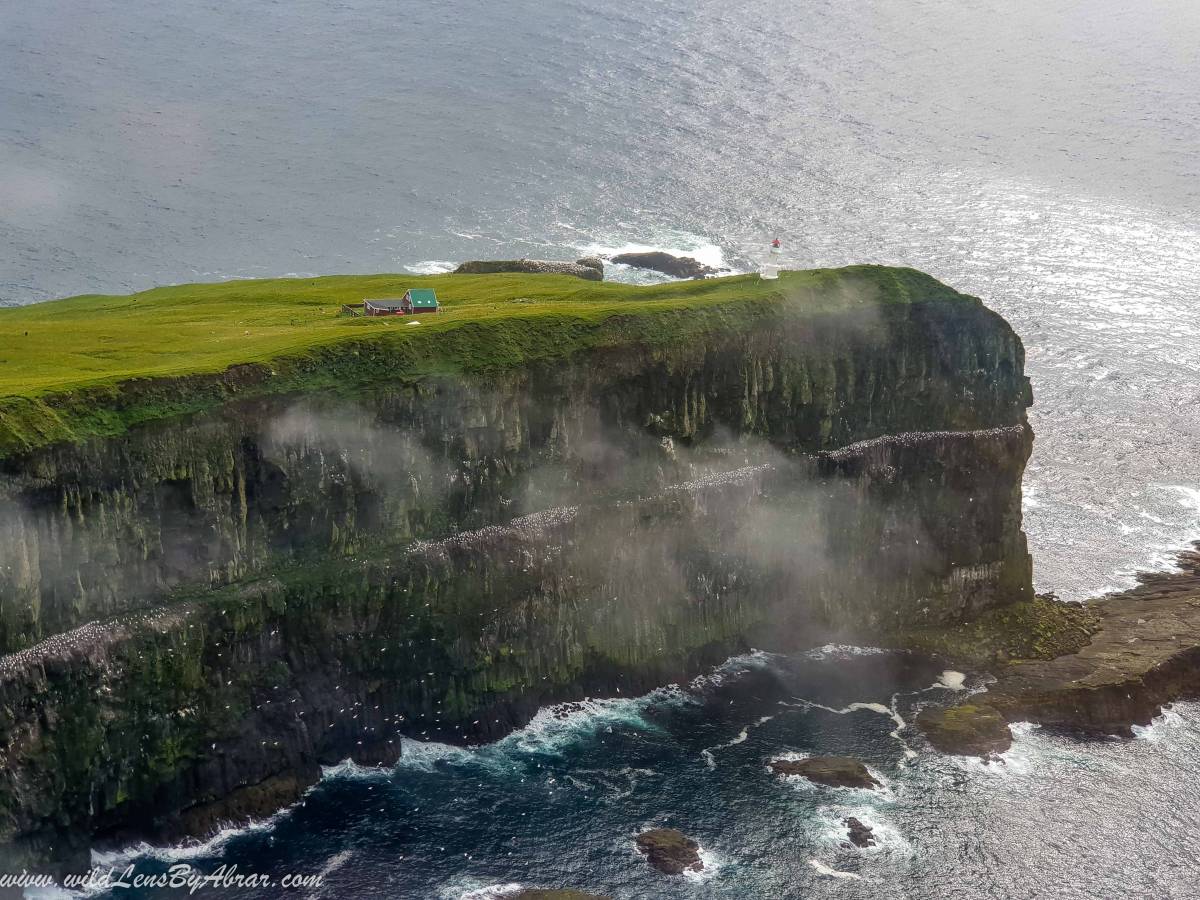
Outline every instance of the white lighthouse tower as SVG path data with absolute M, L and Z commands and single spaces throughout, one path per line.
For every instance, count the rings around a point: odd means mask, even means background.
M 765 280 L 773 280 L 778 278 L 779 266 L 777 261 L 782 251 L 781 240 L 777 237 L 772 240 L 769 253 L 769 259 L 760 267 L 760 277 Z

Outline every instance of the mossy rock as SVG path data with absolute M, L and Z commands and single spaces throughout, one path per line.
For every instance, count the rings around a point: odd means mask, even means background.
M 651 830 L 638 835 L 636 842 L 638 850 L 646 856 L 649 863 L 661 872 L 671 875 L 679 875 L 686 871 L 701 871 L 704 866 L 699 854 L 699 844 L 675 829 L 660 828 Z
M 787 776 L 802 776 L 813 782 L 827 786 L 866 789 L 877 789 L 881 785 L 861 761 L 849 757 L 829 756 L 819 756 L 800 759 L 774 759 L 769 764 L 770 769 L 777 774 Z
M 964 704 L 947 708 L 927 708 L 918 715 L 916 723 L 934 748 L 944 753 L 959 755 L 987 756 L 1004 752 L 1011 747 L 1012 737 L 1006 720 L 995 708 L 986 704 Z
M 1052 596 L 1040 595 L 1033 599 L 1005 605 L 985 612 L 969 621 L 953 625 L 907 629 L 884 637 L 882 642 L 916 652 L 923 653 L 966 667 L 990 668 L 997 663 L 1007 663 L 1014 660 L 1050 659 L 1077 652 L 1091 641 L 1099 627 L 1099 616 L 1095 609 L 1081 604 L 1060 602 Z

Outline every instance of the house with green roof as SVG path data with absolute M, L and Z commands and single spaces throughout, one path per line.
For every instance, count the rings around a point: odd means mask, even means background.
M 409 313 L 433 312 L 439 312 L 440 308 L 434 290 L 427 288 L 409 289 L 405 294 L 403 299 L 407 300 L 410 305 Z
M 403 315 L 441 312 L 434 289 L 421 288 L 410 289 L 400 298 L 363 299 L 363 315 L 370 316 Z

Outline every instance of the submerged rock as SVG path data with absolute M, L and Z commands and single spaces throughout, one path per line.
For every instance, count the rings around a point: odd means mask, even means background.
M 704 866 L 699 854 L 699 844 L 675 829 L 659 828 L 642 833 L 637 838 L 636 843 L 639 851 L 644 854 L 651 865 L 665 874 L 678 875 L 686 871 L 701 871 Z
M 525 889 L 513 894 L 506 894 L 507 900 L 610 900 L 608 896 L 567 889 Z
M 453 274 L 487 274 L 511 272 L 534 274 L 555 274 L 570 275 L 588 280 L 603 281 L 603 262 L 593 257 L 588 257 L 575 262 L 521 259 L 513 260 L 480 260 L 464 262 L 455 269 Z
M 769 767 L 778 775 L 790 776 L 797 775 L 826 786 L 871 789 L 876 789 L 881 786 L 862 762 L 849 757 L 819 756 L 800 759 L 776 759 L 769 762 Z
M 1007 722 L 997 710 L 987 704 L 964 704 L 947 708 L 927 708 L 918 715 L 916 722 L 933 746 L 939 751 L 952 754 L 985 756 L 1004 752 L 1011 746 L 1012 738 Z
M 847 817 L 843 823 L 848 829 L 848 837 L 851 844 L 863 848 L 875 845 L 876 842 L 873 835 L 873 829 L 855 817 Z
M 612 262 L 657 271 L 670 276 L 683 279 L 696 279 L 708 277 L 718 274 L 718 270 L 702 263 L 692 257 L 679 257 L 660 251 L 642 252 L 619 254 L 611 258 Z

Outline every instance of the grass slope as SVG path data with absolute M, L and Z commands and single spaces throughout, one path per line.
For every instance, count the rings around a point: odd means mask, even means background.
M 570 277 L 520 274 L 415 276 L 396 274 L 242 281 L 162 287 L 130 296 L 88 295 L 0 311 L 0 457 L 56 441 L 119 433 L 136 422 L 212 407 L 230 397 L 355 385 L 375 380 L 493 369 L 628 341 L 673 345 L 719 329 L 737 328 L 787 307 L 808 314 L 866 303 L 885 303 L 961 296 L 927 276 L 910 269 L 863 266 L 787 273 L 774 282 L 752 275 L 645 286 L 586 281 Z M 434 287 L 445 311 L 421 318 L 419 327 L 406 317 L 372 319 L 339 317 L 341 305 L 400 294 L 412 287 Z

